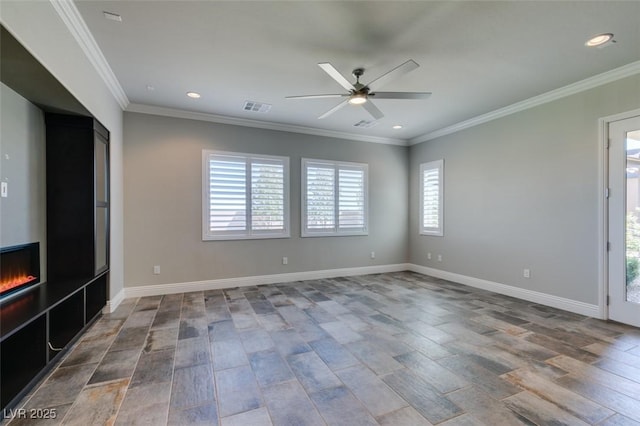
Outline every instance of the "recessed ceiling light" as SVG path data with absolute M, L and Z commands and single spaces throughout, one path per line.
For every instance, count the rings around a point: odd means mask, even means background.
M 615 42 L 615 40 L 613 40 L 613 34 L 611 33 L 604 33 L 591 37 L 585 44 L 585 46 L 590 47 L 600 47 L 605 45 L 611 42 Z
M 402 129 L 404 127 L 401 125 L 395 125 L 391 128 L 398 130 L 398 129 Z
M 103 11 L 103 15 L 105 19 L 111 20 L 119 22 L 122 22 L 122 18 L 121 15 L 118 14 L 105 11 Z
M 201 96 L 200 94 L 196 92 L 191 91 L 186 93 L 187 96 L 193 99 L 197 99 L 201 98 Z

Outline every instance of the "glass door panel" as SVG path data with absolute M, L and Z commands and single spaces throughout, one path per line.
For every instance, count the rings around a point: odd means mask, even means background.
M 608 297 L 609 301 L 608 317 L 613 320 L 640 327 L 640 116 L 609 122 L 608 177 L 609 196 L 608 200 Z
M 626 242 L 625 244 L 626 282 L 624 294 L 626 302 L 636 303 L 640 303 L 640 129 L 628 132 L 624 132 L 625 147 L 626 153 L 626 168 L 625 172 L 626 180 L 626 227 L 625 232 Z

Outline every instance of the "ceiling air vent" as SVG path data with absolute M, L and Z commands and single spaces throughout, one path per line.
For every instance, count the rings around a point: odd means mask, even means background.
M 272 106 L 271 104 L 262 103 L 253 101 L 246 101 L 243 108 L 246 111 L 265 113 L 269 112 Z
M 362 120 L 354 124 L 355 127 L 366 128 L 370 128 L 375 126 L 379 123 L 375 120 L 371 121 Z
M 105 19 L 111 20 L 113 21 L 122 22 L 122 18 L 121 15 L 115 13 L 104 11 L 103 10 L 103 15 Z

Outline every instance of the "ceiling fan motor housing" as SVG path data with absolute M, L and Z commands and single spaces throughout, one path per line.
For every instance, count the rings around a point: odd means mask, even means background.
M 359 81 L 359 79 L 364 73 L 364 68 L 357 68 L 352 71 L 352 75 L 357 78 L 356 79 L 356 83 L 353 84 L 355 91 L 352 91 L 352 94 L 361 94 L 366 95 L 368 92 L 368 88 Z

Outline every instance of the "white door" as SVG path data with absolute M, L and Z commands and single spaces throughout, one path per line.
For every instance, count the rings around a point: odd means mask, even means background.
M 609 123 L 609 210 L 608 214 L 610 247 L 608 259 L 608 269 L 609 319 L 640 327 L 640 116 L 635 117 Z

